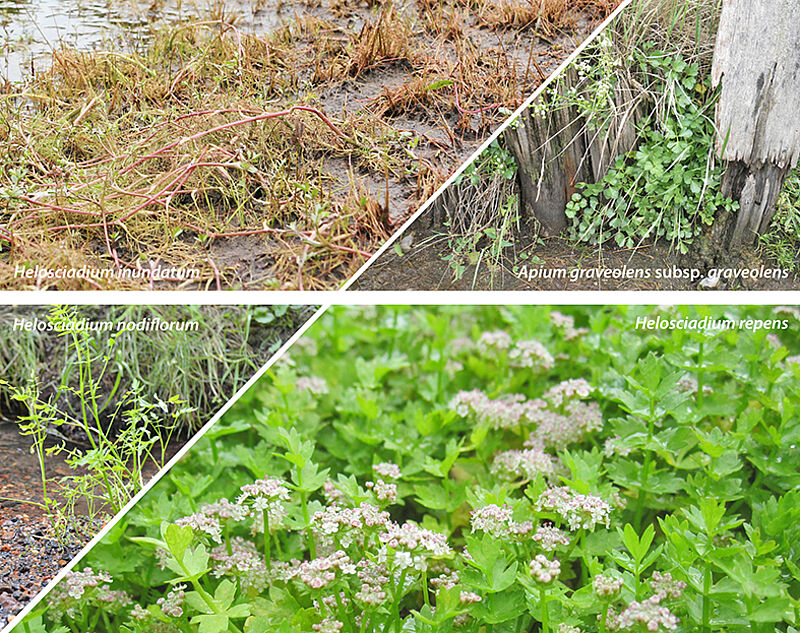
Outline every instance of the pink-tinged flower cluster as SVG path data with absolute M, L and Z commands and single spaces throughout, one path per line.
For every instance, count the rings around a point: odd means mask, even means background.
M 331 616 L 328 616 L 319 623 L 312 625 L 312 629 L 317 633 L 339 633 L 343 627 L 343 622 L 340 621 Z
M 512 342 L 511 336 L 505 331 L 492 331 L 490 332 L 484 332 L 480 337 L 476 345 L 478 352 L 482 355 L 495 357 L 504 352 L 508 351 L 511 346 Z
M 382 479 L 378 479 L 376 482 L 369 481 L 364 484 L 366 488 L 372 491 L 378 501 L 384 505 L 389 505 L 394 504 L 397 500 L 397 485 L 393 483 L 385 483 Z
M 191 515 L 177 519 L 175 522 L 178 526 L 183 527 L 189 526 L 196 532 L 200 532 L 206 534 L 214 541 L 218 543 L 222 543 L 222 528 L 220 522 L 215 516 L 207 514 L 203 512 L 198 512 Z
M 475 349 L 476 345 L 475 341 L 468 337 L 457 337 L 447 344 L 445 349 L 448 354 L 453 355 L 465 354 Z
M 332 594 L 327 596 L 323 596 L 320 600 L 313 600 L 313 604 L 318 613 L 323 614 L 324 609 L 332 613 L 338 608 L 340 603 L 343 607 L 351 602 L 343 591 L 341 591 L 337 594 Z
M 341 546 L 346 548 L 355 543 L 363 546 L 365 535 L 365 529 L 374 527 L 381 528 L 389 522 L 389 514 L 378 507 L 370 504 L 363 503 L 355 508 L 344 507 L 334 504 L 327 506 L 321 511 L 316 512 L 312 518 L 311 529 L 324 547 L 337 543 Z
M 241 493 L 237 501 L 239 505 L 250 499 L 254 500 L 264 499 L 268 501 L 277 500 L 284 501 L 289 501 L 289 489 L 287 488 L 283 479 L 276 477 L 270 477 L 257 480 L 251 484 L 246 484 L 241 487 Z
M 518 342 L 508 353 L 509 365 L 516 368 L 527 369 L 537 372 L 547 371 L 553 368 L 555 362 L 553 357 L 544 346 L 538 340 L 524 340 Z
M 795 319 L 800 320 L 800 308 L 793 306 L 787 306 L 784 305 L 780 306 L 775 306 L 773 310 L 774 313 L 779 315 L 783 314 L 794 317 Z
M 675 580 L 669 572 L 663 574 L 657 571 L 654 571 L 650 583 L 655 594 L 663 600 L 669 598 L 676 599 L 680 597 L 686 587 L 686 582 Z
M 606 599 L 611 599 L 617 596 L 621 591 L 623 584 L 623 580 L 620 578 L 599 574 L 593 578 L 593 588 L 596 595 L 601 598 Z
M 487 358 L 496 360 L 505 354 L 511 367 L 529 369 L 537 372 L 551 369 L 554 365 L 554 359 L 545 347 L 537 340 L 524 340 L 514 343 L 511 336 L 505 331 L 489 331 L 481 335 L 475 346 L 479 354 Z
M 602 415 L 597 402 L 582 402 L 591 394 L 592 388 L 584 379 L 574 379 L 562 382 L 550 388 L 543 398 L 528 400 L 522 394 L 508 394 L 493 400 L 480 390 L 461 391 L 449 402 L 449 408 L 462 417 L 473 416 L 479 424 L 499 430 L 531 425 L 536 426 L 525 446 L 533 448 L 551 448 L 562 449 L 571 443 L 581 441 L 586 434 L 602 428 Z
M 472 510 L 471 515 L 471 527 L 473 532 L 478 531 L 482 531 L 495 537 L 499 538 L 510 535 L 514 524 L 512 508 L 506 504 L 499 506 L 495 504 L 490 504 L 483 507 Z
M 324 483 L 323 488 L 323 494 L 328 503 L 334 504 L 339 502 L 344 499 L 344 494 L 339 490 L 331 479 L 327 479 Z
M 536 404 L 525 401 L 525 397 L 519 394 L 509 395 L 493 400 L 489 398 L 480 390 L 460 391 L 449 403 L 449 408 L 455 411 L 460 417 L 474 416 L 479 424 L 485 424 L 496 430 L 512 428 L 531 422 L 530 413 L 536 411 Z
M 553 326 L 562 333 L 564 340 L 569 341 L 588 333 L 588 329 L 582 328 L 576 329 L 574 326 L 574 318 L 557 311 L 550 312 L 550 320 Z
M 496 455 L 491 466 L 491 473 L 501 479 L 509 481 L 524 480 L 530 480 L 540 474 L 546 477 L 552 476 L 555 471 L 554 458 L 538 447 L 529 449 L 505 451 Z
M 551 561 L 546 556 L 539 554 L 532 559 L 529 566 L 532 577 L 537 581 L 546 584 L 551 582 L 557 578 L 561 570 L 560 562 L 555 559 Z
M 390 462 L 384 462 L 373 465 L 372 469 L 378 476 L 384 479 L 392 479 L 394 480 L 402 478 L 402 474 L 399 467 L 395 464 Z
M 464 368 L 463 364 L 457 361 L 451 360 L 453 359 L 448 359 L 445 365 L 444 370 L 445 373 L 452 377 L 453 376 Z
M 607 628 L 612 631 L 630 630 L 642 626 L 648 631 L 654 632 L 663 631 L 676 631 L 679 619 L 667 608 L 660 605 L 662 597 L 657 594 L 643 601 L 632 601 L 618 616 L 612 608 L 608 610 Z
M 182 607 L 185 599 L 185 593 L 186 585 L 180 584 L 174 587 L 166 596 L 158 599 L 157 604 L 165 615 L 177 618 L 183 616 L 183 611 Z
M 474 604 L 482 601 L 482 597 L 476 593 L 467 591 L 461 591 L 459 595 L 459 601 L 463 604 Z
M 800 355 L 792 355 L 794 356 L 790 356 L 785 359 L 785 363 L 787 366 L 793 364 L 800 365 Z
M 316 558 L 312 560 L 301 562 L 293 571 L 289 571 L 289 577 L 295 577 L 312 589 L 319 589 L 327 585 L 335 580 L 337 570 L 346 575 L 356 574 L 357 567 L 343 550 L 338 550 L 329 556 Z
M 213 503 L 202 504 L 200 510 L 203 514 L 223 520 L 242 521 L 249 515 L 248 509 L 240 504 L 230 502 L 227 498 L 223 498 Z
M 378 606 L 386 600 L 387 596 L 385 588 L 389 580 L 389 576 L 385 564 L 381 563 L 376 563 L 367 559 L 361 559 L 357 566 L 357 576 L 361 583 L 361 587 L 358 592 L 353 596 L 355 600 L 367 606 Z
M 325 379 L 320 377 L 308 377 L 304 376 L 298 378 L 295 383 L 295 387 L 298 392 L 307 391 L 312 394 L 317 395 L 321 395 L 329 393 L 329 388 Z
M 401 525 L 394 522 L 387 522 L 384 531 L 379 536 L 380 541 L 386 546 L 395 550 L 402 550 L 413 553 L 423 553 L 435 557 L 447 557 L 453 552 L 447 541 L 447 537 L 443 534 L 419 527 L 415 524 L 407 522 Z
M 562 486 L 548 489 L 542 492 L 535 504 L 536 511 L 544 510 L 557 513 L 572 532 L 580 529 L 593 530 L 596 524 L 601 523 L 608 525 L 611 506 L 600 497 L 593 495 L 579 494 L 567 487 Z
M 587 398 L 591 395 L 592 389 L 591 385 L 583 378 L 565 380 L 553 386 L 544 394 L 543 398 L 553 406 L 560 407 L 565 403 L 576 399 L 583 400 Z
M 246 591 L 251 589 L 257 592 L 262 591 L 267 585 L 269 581 L 269 574 L 264 559 L 252 542 L 235 536 L 231 541 L 231 551 L 229 555 L 225 544 L 211 550 L 210 557 L 215 563 L 212 574 L 217 577 L 226 575 L 238 578 L 242 589 Z
M 773 347 L 778 349 L 784 346 L 781 340 L 777 335 L 773 333 L 769 333 L 764 339 Z
M 572 400 L 563 405 L 562 412 L 556 412 L 544 406 L 529 409 L 527 413 L 530 421 L 537 426 L 524 445 L 532 448 L 537 446 L 562 450 L 571 444 L 583 440 L 586 435 L 602 428 L 602 416 L 599 406 L 596 402 L 584 402 L 576 400 Z M 536 404 L 544 401 L 540 400 Z
M 448 571 L 430 579 L 430 584 L 438 589 L 450 589 L 456 586 L 460 581 L 460 576 L 458 572 L 453 570 L 448 570 Z
M 101 609 L 114 609 L 129 606 L 133 602 L 126 592 L 119 590 L 111 590 L 108 583 L 112 582 L 112 577 L 106 572 L 102 571 L 96 572 L 90 567 L 85 567 L 83 571 L 73 571 L 67 572 L 63 581 L 52 592 L 48 598 L 48 604 L 53 613 L 64 613 L 71 617 L 75 617 L 82 607 L 82 603 L 87 600 L 98 604 L 102 603 Z
M 109 583 L 113 580 L 109 573 L 103 571 L 95 572 L 89 567 L 85 567 L 83 571 L 69 571 L 65 576 L 62 588 L 69 597 L 76 599 L 80 599 L 88 588 L 93 587 L 97 587 L 104 583 Z
M 559 546 L 564 546 L 568 545 L 570 541 L 566 534 L 561 530 L 553 526 L 543 526 L 538 528 L 532 539 L 539 544 L 542 549 L 549 552 L 553 551 Z

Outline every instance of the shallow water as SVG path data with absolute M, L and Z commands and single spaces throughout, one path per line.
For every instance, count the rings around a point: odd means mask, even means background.
M 65 46 L 82 50 L 102 49 L 133 50 L 145 40 L 155 25 L 166 23 L 178 23 L 188 20 L 208 17 L 212 7 L 219 3 L 212 0 L 0 0 L 0 86 L 5 81 L 18 82 L 47 67 L 51 62 L 51 51 Z M 254 11 L 249 0 L 231 0 L 223 2 L 225 15 L 237 18 L 237 24 L 249 31 L 263 32 L 278 25 L 278 17 L 266 7 L 259 11 Z

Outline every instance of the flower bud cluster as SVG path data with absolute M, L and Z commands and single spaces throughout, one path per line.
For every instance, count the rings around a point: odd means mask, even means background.
M 546 556 L 539 554 L 532 559 L 529 565 L 532 577 L 539 582 L 545 584 L 549 583 L 557 578 L 561 570 L 561 566 L 559 561 L 555 559 L 551 561 Z
M 166 596 L 158 599 L 157 604 L 165 615 L 177 618 L 183 616 L 183 610 L 182 606 L 184 602 L 186 585 L 180 584 L 174 587 Z

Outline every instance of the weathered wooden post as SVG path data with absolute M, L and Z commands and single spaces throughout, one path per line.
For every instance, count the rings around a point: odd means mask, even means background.
M 566 205 L 574 191 L 575 183 L 585 178 L 577 177 L 577 173 L 584 165 L 582 158 L 586 150 L 581 132 L 583 122 L 572 108 L 561 107 L 549 110 L 550 102 L 541 106 L 545 115 L 534 115 L 529 108 L 520 117 L 519 125 L 507 129 L 504 133 L 504 141 L 515 157 L 518 167 L 518 179 L 521 211 L 536 218 L 546 234 L 553 235 L 560 233 L 567 226 Z M 565 74 L 566 84 L 575 81 L 575 73 L 568 70 Z M 540 102 L 553 97 L 543 95 L 539 97 Z
M 550 102 L 552 95 L 538 97 L 540 115 L 527 110 L 523 115 L 519 126 L 508 128 L 504 133 L 504 140 L 517 161 L 521 212 L 534 216 L 547 234 L 555 235 L 567 226 L 566 204 L 577 190 L 576 185 L 581 182 L 593 183 L 603 178 L 618 155 L 626 153 L 637 143 L 635 127 L 644 115 L 643 103 L 633 96 L 633 91 L 621 79 L 617 84 L 607 104 L 610 112 L 602 122 L 589 120 L 577 107 L 562 105 L 568 101 L 564 96 L 571 88 L 579 83 L 577 72 L 572 68 L 567 68 L 558 86 L 560 106 L 552 108 Z
M 723 0 L 723 4 L 713 61 L 712 76 L 714 86 L 721 85 L 720 98 L 716 111 L 717 137 L 717 153 L 728 163 L 723 177 L 722 192 L 740 202 L 740 209 L 727 236 L 730 247 L 751 241 L 767 230 L 775 210 L 775 204 L 788 171 L 796 166 L 800 149 L 800 14 L 800 0 Z

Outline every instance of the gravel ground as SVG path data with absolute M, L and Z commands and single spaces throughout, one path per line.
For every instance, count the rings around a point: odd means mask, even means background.
M 57 539 L 47 519 L 32 519 L 26 514 L 14 513 L 13 517 L 5 518 L 8 509 L 2 508 L 0 512 L 0 627 L 5 626 L 57 573 L 85 545 L 82 539 L 71 530 L 62 541 Z

